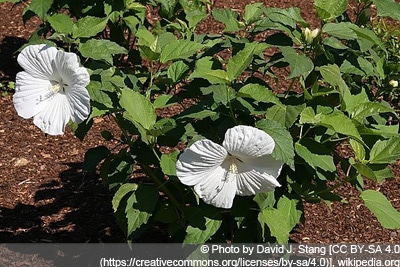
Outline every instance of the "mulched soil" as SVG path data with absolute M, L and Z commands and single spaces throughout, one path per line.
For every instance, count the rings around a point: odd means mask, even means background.
M 84 153 L 90 148 L 100 145 L 113 146 L 108 142 L 104 142 L 100 134 L 102 130 L 117 131 L 113 123 L 106 118 L 98 119 L 82 143 L 69 130 L 62 136 L 46 136 L 28 120 L 24 120 L 17 115 L 12 104 L 12 91 L 0 98 L 0 243 L 21 242 L 125 242 L 124 235 L 115 222 L 111 205 L 111 195 L 101 182 L 100 178 L 94 174 L 84 176 L 81 169 Z M 295 242 L 310 243 L 365 242 L 400 242 L 400 231 L 383 229 L 375 218 L 357 197 L 359 193 L 353 188 L 345 186 L 336 190 L 345 196 L 346 203 L 334 203 L 330 207 L 324 203 L 314 204 L 305 204 L 305 223 L 294 230 L 290 238 Z M 40 21 L 33 19 L 24 26 L 21 16 L 22 5 L 14 7 L 8 3 L 0 3 L 0 82 L 14 81 L 18 68 L 15 58 L 15 52 L 28 38 Z M 387 196 L 395 207 L 400 211 L 400 162 L 392 166 L 396 176 L 381 184 L 367 183 L 367 187 L 377 189 Z M 285 7 L 296 6 L 302 10 L 302 15 L 314 27 L 318 27 L 312 1 L 292 0 L 265 0 L 266 6 Z M 227 0 L 216 0 L 215 6 L 241 10 L 249 1 Z M 148 235 L 141 241 L 150 242 L 158 242 L 169 241 L 161 233 L 154 231 L 153 235 Z M 201 30 L 217 32 L 222 29 L 214 21 L 206 21 Z M 344 152 L 348 152 L 344 146 Z

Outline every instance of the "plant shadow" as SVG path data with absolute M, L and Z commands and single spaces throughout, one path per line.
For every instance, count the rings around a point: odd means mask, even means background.
M 20 47 L 27 43 L 26 39 L 14 36 L 5 36 L 0 45 L 0 82 L 7 81 L 5 82 L 11 81 L 15 81 L 15 77 L 17 72 L 21 70 L 16 60 L 17 52 Z
M 39 190 L 34 193 L 35 205 L 29 205 L 20 203 L 11 209 L 2 207 L 0 210 L 0 243 L 41 242 L 74 243 L 101 242 L 125 242 L 125 235 L 119 228 L 116 222 L 111 204 L 112 196 L 108 189 L 102 184 L 99 176 L 95 174 L 91 174 L 83 175 L 81 169 L 81 163 L 67 163 L 69 168 L 59 174 L 59 179 L 56 179 L 51 182 L 41 185 Z

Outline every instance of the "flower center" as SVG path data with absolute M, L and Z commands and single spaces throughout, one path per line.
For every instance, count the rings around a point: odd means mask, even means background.
M 238 174 L 238 168 L 237 163 L 238 159 L 232 156 L 230 156 L 229 159 L 229 173 L 234 174 Z
M 63 87 L 68 86 L 62 83 L 56 82 L 52 87 L 52 92 L 55 93 L 55 94 L 60 92 L 63 93 L 65 92 L 65 88 Z

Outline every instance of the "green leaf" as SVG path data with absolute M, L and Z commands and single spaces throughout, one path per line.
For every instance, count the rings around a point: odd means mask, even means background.
M 356 159 L 360 161 L 364 161 L 365 159 L 365 151 L 364 146 L 357 141 L 353 139 L 350 139 L 349 142 L 354 152 L 355 156 Z
M 289 225 L 290 228 L 294 228 L 300 220 L 302 212 L 296 208 L 299 201 L 295 199 L 289 199 L 288 197 L 284 196 L 279 199 L 279 200 L 277 204 L 277 209 L 281 211 L 284 215 L 285 214 L 288 219 Z
M 246 44 L 245 48 L 244 49 L 240 51 L 229 60 L 227 64 L 227 70 L 228 80 L 232 82 L 233 80 L 237 79 L 244 70 L 248 67 L 251 62 L 253 58 L 254 51 L 256 47 L 256 44 L 252 43 L 250 44 Z
M 149 100 L 139 93 L 129 89 L 121 89 L 120 105 L 127 111 L 123 114 L 126 118 L 135 124 L 141 125 L 144 129 L 148 130 L 152 128 L 156 121 L 156 115 L 155 110 L 153 106 Z
M 183 61 L 176 61 L 168 67 L 167 74 L 168 78 L 169 78 L 175 83 L 179 81 L 180 81 L 181 77 L 189 70 L 189 66 Z
M 272 120 L 264 119 L 256 123 L 256 126 L 266 132 L 274 139 L 275 143 L 275 148 L 272 154 L 276 159 L 281 160 L 290 166 L 294 171 L 294 154 L 293 141 L 292 137 L 286 127 Z
M 245 21 L 247 25 L 249 25 L 254 22 L 262 15 L 263 11 L 264 4 L 262 3 L 253 3 L 245 6 L 244 15 L 243 13 L 243 18 Z
M 354 119 L 362 123 L 365 118 L 381 113 L 391 113 L 395 114 L 394 110 L 388 105 L 382 104 L 384 103 L 374 102 L 365 102 L 367 103 L 362 103 L 358 105 L 353 109 L 351 114 L 350 116 Z
M 200 229 L 196 227 L 194 227 L 190 225 L 187 227 L 186 232 L 187 233 L 183 242 L 185 244 L 198 244 L 206 242 L 212 235 L 214 235 L 221 225 L 222 224 L 222 220 L 217 220 L 211 219 L 206 217 L 205 229 Z
M 181 59 L 185 59 L 193 55 L 203 48 L 204 46 L 203 44 L 195 42 L 189 40 L 179 39 L 180 40 L 175 40 L 170 42 L 163 47 L 160 58 L 161 63 L 165 63 L 172 60 Z
M 73 26 L 73 22 L 69 16 L 63 13 L 57 13 L 48 18 L 48 20 L 51 26 L 59 33 L 65 33 L 69 34 L 72 33 Z
M 99 163 L 108 156 L 110 152 L 108 148 L 104 146 L 96 146 L 98 147 L 91 148 L 86 151 L 82 168 L 83 172 L 94 172 Z
M 389 164 L 394 162 L 398 159 L 400 158 L 400 138 L 399 136 L 395 136 L 387 140 L 380 140 L 375 143 L 370 152 L 370 160 L 369 158 L 370 163 L 381 164 Z
M 160 163 L 163 173 L 167 175 L 171 175 L 176 176 L 176 166 L 177 158 L 180 153 L 180 151 L 175 151 L 169 154 L 162 154 Z
M 260 209 L 264 209 L 269 207 L 273 207 L 274 206 L 276 202 L 275 198 L 274 191 L 269 191 L 267 192 L 257 193 L 254 197 L 253 199 L 258 205 Z
M 233 32 L 237 32 L 240 28 L 240 24 L 238 20 L 239 16 L 240 15 L 236 12 L 230 9 L 224 8 L 220 8 L 222 9 L 214 9 L 212 12 L 214 19 L 225 24 L 225 30 L 223 31 Z
M 286 217 L 285 216 L 282 212 L 276 209 L 272 208 L 266 208 L 268 209 L 263 209 L 259 214 L 258 219 L 261 225 L 262 225 L 266 224 L 268 227 L 272 236 L 274 236 L 279 244 L 283 244 L 287 243 L 289 238 L 289 234 L 292 229 L 290 227 Z
M 96 35 L 104 30 L 107 24 L 108 20 L 108 18 L 100 18 L 91 16 L 87 16 L 80 19 L 74 24 L 73 29 L 73 38 L 77 38 L 92 37 Z
M 167 107 L 174 104 L 169 102 L 173 97 L 173 95 L 169 95 L 164 94 L 157 96 L 157 97 L 153 103 L 154 109 Z
M 272 120 L 276 121 L 281 124 L 285 126 L 286 128 L 290 128 L 294 123 L 297 119 L 299 115 L 303 110 L 305 108 L 305 104 L 301 105 L 294 106 L 288 105 L 289 106 L 281 105 L 275 105 L 268 109 L 266 113 L 266 118 Z
M 296 209 L 297 204 L 298 200 L 291 200 L 286 197 L 282 197 L 278 202 L 277 209 L 271 208 L 267 208 L 262 210 L 259 214 L 258 219 L 261 225 L 265 224 L 270 228 L 271 235 L 275 237 L 278 243 L 283 244 L 288 243 L 289 238 L 289 234 L 299 221 L 301 216 L 301 211 Z
M 372 190 L 364 190 L 360 195 L 360 197 L 364 202 L 367 208 L 371 210 L 377 218 L 383 227 L 389 229 L 400 229 L 400 212 L 396 210 L 383 194 L 381 192 Z
M 378 16 L 384 17 L 388 17 L 393 18 L 399 21 L 400 19 L 400 4 L 396 2 L 393 0 L 373 0 L 373 3 L 376 5 L 378 13 Z
M 273 103 L 281 105 L 280 101 L 279 100 L 273 92 L 272 90 L 264 86 L 257 84 L 247 84 L 241 88 L 237 94 L 237 97 L 248 97 L 261 102 L 268 103 Z
M 302 124 L 318 124 L 320 121 L 320 115 L 316 116 L 316 115 L 312 107 L 306 107 L 301 113 L 299 123 Z
M 301 77 L 306 78 L 311 72 L 314 68 L 314 65 L 310 58 L 302 54 L 299 55 L 296 51 L 296 50 L 290 47 L 280 47 L 280 49 L 284 57 L 285 61 L 289 63 L 290 64 L 291 72 L 287 79 L 303 76 Z
M 357 171 L 360 174 L 372 180 L 377 182 L 377 178 L 374 172 L 368 165 L 362 163 L 354 162 L 356 161 L 352 158 L 350 158 L 349 162 Z
M 29 10 L 35 13 L 37 16 L 43 20 L 50 9 L 54 1 L 55 0 L 32 0 L 28 7 L 23 11 Z
M 319 124 L 328 128 L 336 132 L 337 133 L 343 134 L 353 138 L 358 141 L 362 143 L 363 143 L 362 139 L 359 133 L 352 120 L 345 115 L 344 114 L 344 113 L 336 109 L 331 113 L 329 114 L 321 114 L 320 117 L 320 122 Z
M 81 52 L 82 56 L 94 59 L 95 60 L 104 60 L 112 65 L 113 62 L 113 55 L 118 54 L 124 54 L 128 53 L 128 50 L 114 42 L 108 40 L 102 39 L 99 40 L 95 39 L 91 39 L 79 45 L 79 51 Z
M 236 91 L 229 86 L 225 84 L 218 84 L 214 85 L 209 85 L 211 86 L 201 88 L 201 92 L 205 95 L 212 94 L 213 98 L 213 100 L 217 103 L 221 103 L 225 105 L 227 105 L 230 101 L 236 97 Z
M 135 191 L 138 187 L 139 186 L 135 183 L 126 183 L 122 185 L 121 186 L 114 195 L 112 201 L 112 205 L 114 212 L 116 212 L 121 203 L 122 199 L 129 193 Z
M 330 35 L 340 39 L 351 40 L 353 40 L 357 38 L 357 34 L 353 31 L 351 26 L 353 25 L 352 23 L 348 22 L 342 22 L 340 23 L 329 23 L 325 24 L 322 28 L 322 32 L 324 32 Z
M 136 33 L 137 31 L 137 27 L 140 23 L 140 20 L 135 16 L 126 16 L 128 17 L 123 17 L 123 19 L 128 27 L 132 32 L 132 33 Z
M 334 19 L 339 16 L 346 11 L 347 7 L 347 0 L 315 0 L 314 3 L 317 13 L 320 18 L 325 21 L 330 21 Z
M 222 84 L 229 83 L 227 74 L 224 70 L 220 69 L 213 69 L 213 66 L 215 62 L 213 58 L 211 57 L 204 57 L 197 61 L 195 71 L 190 75 L 189 79 L 200 78 L 206 79 L 207 80 L 212 84 Z
M 125 211 L 127 220 L 127 235 L 128 237 L 143 224 L 147 223 L 153 212 L 159 199 L 159 195 L 158 191 L 151 187 L 143 185 L 140 185 L 130 196 L 127 200 Z
M 310 166 L 316 170 L 319 168 L 323 169 L 323 170 L 332 172 L 336 171 L 336 167 L 334 163 L 333 158 L 331 155 L 327 155 L 318 153 L 314 153 L 310 151 L 307 147 L 297 142 L 296 144 L 295 142 L 295 150 L 297 154 L 307 162 Z M 319 145 L 316 141 L 314 145 Z

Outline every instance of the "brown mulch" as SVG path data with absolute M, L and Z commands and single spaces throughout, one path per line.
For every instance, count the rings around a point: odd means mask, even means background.
M 112 121 L 106 118 L 98 119 L 82 143 L 69 130 L 62 136 L 46 136 L 28 120 L 24 120 L 17 115 L 12 104 L 12 91 L 0 98 L 0 243 L 21 242 L 124 242 L 124 235 L 115 222 L 111 205 L 111 195 L 101 182 L 100 178 L 94 174 L 84 176 L 81 169 L 84 153 L 90 148 L 100 145 L 113 146 L 108 142 L 104 142 L 100 134 L 102 130 L 117 131 Z M 307 243 L 367 242 L 400 242 L 400 230 L 384 230 L 374 217 L 357 197 L 359 193 L 353 188 L 346 186 L 337 190 L 346 197 L 347 203 L 333 203 L 330 208 L 326 203 L 312 204 L 305 204 L 305 224 L 297 227 L 291 236 L 292 241 Z M 15 79 L 15 75 L 18 70 L 14 53 L 28 38 L 40 21 L 34 19 L 23 25 L 21 17 L 22 6 L 13 7 L 8 3 L 0 3 L 0 82 L 6 83 Z M 378 189 L 388 197 L 396 208 L 400 211 L 400 164 L 394 164 L 395 177 L 379 185 L 368 182 L 368 187 Z M 302 16 L 314 26 L 318 26 L 311 0 L 265 0 L 266 6 L 285 7 L 296 6 L 302 10 Z M 218 8 L 224 6 L 243 11 L 243 6 L 251 1 L 227 0 L 217 0 L 215 4 Z M 145 242 L 160 242 L 168 240 L 155 231 L 154 235 L 146 235 Z M 204 23 L 203 30 L 218 31 L 218 24 Z

